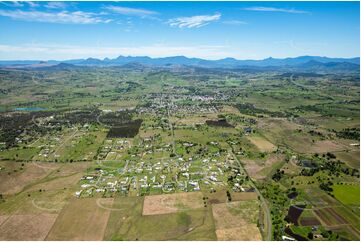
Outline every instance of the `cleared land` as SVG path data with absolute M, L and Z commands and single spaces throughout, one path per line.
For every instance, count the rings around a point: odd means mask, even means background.
M 144 200 L 143 211 L 142 215 L 152 215 L 172 213 L 193 209 L 199 208 L 203 207 L 203 203 L 202 199 L 203 195 L 199 192 L 194 192 L 190 193 L 181 193 L 161 195 L 146 196 Z
M 108 209 L 104 209 L 97 205 L 97 199 L 93 198 L 89 198 L 85 199 L 73 199 L 61 212 L 54 225 L 51 230 L 46 239 L 49 240 L 102 240 L 106 227 L 109 218 L 110 212 Z M 113 199 L 105 198 L 107 199 L 102 199 L 104 203 L 111 203 Z
M 210 207 L 194 209 L 185 211 L 153 215 L 142 215 L 143 207 L 143 201 L 144 197 L 116 197 L 114 200 L 104 238 L 106 240 L 216 240 L 215 230 L 211 211 Z
M 14 215 L 10 216 L 7 220 L 2 223 L 0 227 L 0 240 L 44 240 L 46 237 L 49 231 L 53 225 L 57 217 L 57 214 L 51 214 L 43 213 L 45 214 L 27 215 Z
M 276 150 L 277 148 L 276 146 L 264 138 L 259 136 L 247 136 L 248 139 L 262 152 L 271 152 Z
M 212 205 L 212 209 L 213 215 L 215 222 L 217 238 L 219 240 L 261 240 L 262 238 L 259 230 L 256 225 L 259 213 L 258 208 L 258 200 L 251 200 L 249 201 L 240 201 L 227 203 L 215 204 Z
M 333 193 L 336 199 L 343 203 L 343 204 L 350 205 L 360 205 L 360 186 L 352 185 L 334 185 L 333 188 Z
M 16 193 L 22 190 L 26 186 L 30 184 L 38 181 L 45 177 L 55 170 L 61 165 L 57 164 L 51 164 L 45 163 L 40 166 L 35 163 L 6 162 L 4 165 L 6 170 L 1 171 L 0 176 L 0 193 L 5 194 L 11 194 Z M 24 164 L 24 166 L 21 165 Z

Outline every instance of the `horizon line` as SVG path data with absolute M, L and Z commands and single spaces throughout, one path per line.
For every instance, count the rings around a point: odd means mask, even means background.
M 113 60 L 122 57 L 128 58 L 131 57 L 135 58 L 140 57 L 144 57 L 152 59 L 159 59 L 175 57 L 184 57 L 188 59 L 198 59 L 210 61 L 217 61 L 227 59 L 232 59 L 240 61 L 259 61 L 269 59 L 285 59 L 289 58 L 310 57 L 314 57 L 329 58 L 336 59 L 334 58 L 347 59 L 351 59 L 360 58 L 360 56 L 345 57 L 341 57 L 337 56 L 338 57 L 333 57 L 325 55 L 306 55 L 308 54 L 302 55 L 293 56 L 281 57 L 273 57 L 271 56 L 258 59 L 257 58 L 253 59 L 250 58 L 240 59 L 233 57 L 227 57 L 215 59 L 210 59 L 198 57 L 191 57 L 184 55 L 173 55 L 169 56 L 157 57 L 145 55 L 121 55 L 121 54 L 116 57 L 112 58 L 106 57 L 102 58 L 90 57 L 70 58 L 66 59 L 1 59 L 0 57 L 0 61 L 36 61 L 45 62 L 54 61 L 63 62 L 61 61 L 81 60 L 94 59 L 103 61 L 106 59 Z

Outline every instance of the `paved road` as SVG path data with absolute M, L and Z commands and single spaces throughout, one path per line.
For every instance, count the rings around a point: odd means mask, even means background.
M 167 116 L 170 128 L 172 135 L 172 142 L 173 154 L 176 154 L 175 143 L 174 131 L 173 126 L 170 119 L 170 110 L 169 106 L 172 105 L 172 101 L 170 101 L 170 102 L 167 106 Z
M 267 203 L 263 196 L 260 192 L 256 186 L 256 185 L 247 172 L 244 168 L 242 164 L 234 153 L 232 148 L 231 146 L 231 151 L 234 158 L 238 164 L 241 170 L 242 171 L 248 176 L 250 181 L 259 197 L 262 205 L 263 205 L 265 219 L 266 223 L 264 226 L 266 229 L 263 230 L 266 232 L 265 235 L 264 240 L 269 241 L 271 240 L 272 236 L 272 225 L 270 211 Z

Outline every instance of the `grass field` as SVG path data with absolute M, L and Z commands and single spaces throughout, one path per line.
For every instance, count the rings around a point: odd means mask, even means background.
M 248 201 L 241 201 L 225 203 L 217 204 L 213 204 L 212 207 L 213 216 L 215 220 L 217 239 L 220 240 L 261 240 L 262 238 L 261 234 L 259 230 L 256 225 L 257 223 L 259 213 L 258 208 L 258 204 L 257 200 L 252 200 Z
M 333 193 L 336 199 L 337 199 L 341 202 L 346 205 L 360 205 L 360 186 L 356 185 L 334 185 L 333 188 Z
M 258 149 L 262 152 L 271 152 L 276 150 L 277 148 L 276 146 L 264 138 L 259 136 L 247 136 L 247 137 L 253 144 L 257 146 Z
M 69 205 L 62 210 L 57 219 L 54 225 L 49 233 L 46 238 L 48 240 L 102 240 L 110 214 L 110 211 L 101 207 L 97 205 L 97 198 L 79 199 L 74 198 L 69 204 Z M 103 202 L 111 204 L 113 199 L 106 198 Z
M 104 237 L 105 240 L 214 240 L 215 238 L 213 219 L 209 208 L 201 208 L 184 211 L 175 211 L 171 213 L 152 215 L 142 215 L 143 211 L 143 197 L 116 197 L 113 203 L 112 209 Z
M 202 193 L 198 192 L 191 193 L 181 193 L 161 195 L 147 196 L 145 197 L 143 206 L 143 210 L 142 215 L 154 215 L 161 214 L 174 213 L 180 211 L 184 211 L 192 209 L 202 208 L 203 204 L 202 197 L 203 197 Z
M 45 240 L 46 236 L 53 225 L 57 217 L 57 214 L 52 214 L 45 213 L 41 214 L 17 215 L 11 215 L 0 224 L 0 240 L 15 240 L 13 241 L 20 240 Z
M 15 162 L 9 161 L 0 163 L 4 168 L 0 172 L 0 193 L 5 194 L 10 194 L 17 193 L 30 184 L 36 183 L 50 174 L 62 165 L 58 164 L 44 164 L 40 166 L 35 163 L 28 162 L 28 163 Z

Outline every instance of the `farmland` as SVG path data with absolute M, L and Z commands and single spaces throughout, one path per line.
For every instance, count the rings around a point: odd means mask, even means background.
M 359 240 L 360 225 L 359 176 L 359 84 L 358 73 L 348 72 L 336 73 L 332 72 L 320 73 L 315 77 L 301 73 L 291 78 L 281 70 L 252 71 L 241 69 L 136 66 L 138 67 L 82 67 L 69 65 L 43 68 L 1 68 L 0 77 L 4 91 L 0 93 L 0 240 L 272 240 L 283 240 L 283 236 L 322 240 Z

